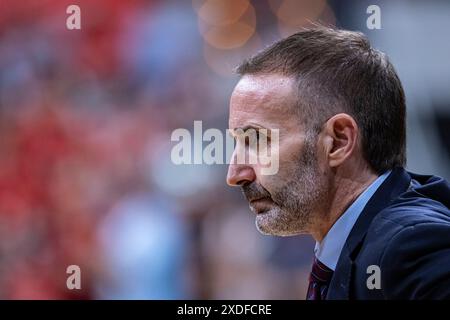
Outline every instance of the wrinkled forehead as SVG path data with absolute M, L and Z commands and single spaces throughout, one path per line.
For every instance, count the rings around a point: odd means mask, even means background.
M 246 126 L 250 124 L 254 124 L 269 128 L 274 128 L 286 125 L 289 120 L 293 120 L 295 108 L 297 106 L 296 83 L 294 78 L 275 74 L 270 75 L 246 75 L 242 77 L 236 86 L 231 96 L 230 103 L 230 109 L 229 128 L 232 129 Z M 295 122 L 298 123 L 298 118 Z

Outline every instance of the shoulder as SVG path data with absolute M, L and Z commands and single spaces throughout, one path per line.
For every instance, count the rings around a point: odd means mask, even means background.
M 442 178 L 435 176 L 427 176 L 410 173 L 411 181 L 408 189 L 391 202 L 386 208 L 379 212 L 372 222 L 369 231 L 378 232 L 382 228 L 384 237 L 391 237 L 395 234 L 405 229 L 410 230 L 415 226 L 420 227 L 442 225 L 446 227 L 450 226 L 450 211 L 448 207 L 450 204 L 450 186 L 448 182 Z
M 412 174 L 413 177 L 419 177 L 426 181 L 421 183 L 416 180 L 412 179 L 408 190 L 395 199 L 392 203 L 376 215 L 369 228 L 368 235 L 375 234 L 377 237 L 389 242 L 394 240 L 401 235 L 419 232 L 426 230 L 442 229 L 447 230 L 450 228 L 450 211 L 448 207 L 448 202 L 450 199 L 450 188 L 448 182 L 441 178 L 432 176 L 420 176 Z M 417 239 L 418 241 L 427 239 Z
M 428 194 L 431 190 L 421 190 L 421 185 L 413 180 L 412 186 L 389 206 L 380 212 L 372 222 L 368 230 L 362 251 L 363 260 L 371 255 L 370 261 L 377 264 L 380 268 L 382 276 L 383 297 L 393 299 L 450 298 L 450 211 L 444 202 L 449 200 L 441 197 L 450 197 L 447 188 L 448 184 L 445 180 L 440 182 L 441 186 L 434 186 L 436 195 Z
M 367 233 L 375 233 L 379 236 L 381 236 L 387 240 L 402 232 L 414 232 L 419 229 L 436 228 L 450 228 L 450 210 L 441 203 L 433 199 L 421 198 L 410 198 L 397 201 L 392 205 L 384 209 L 374 218 Z

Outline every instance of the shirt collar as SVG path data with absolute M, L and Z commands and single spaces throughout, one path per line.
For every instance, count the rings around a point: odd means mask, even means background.
M 338 219 L 333 225 L 321 242 L 316 242 L 315 248 L 314 250 L 316 258 L 320 260 L 324 264 L 331 269 L 335 270 L 341 251 L 350 232 L 367 203 L 379 187 L 391 173 L 391 169 L 380 176 L 368 186 L 348 208 Z

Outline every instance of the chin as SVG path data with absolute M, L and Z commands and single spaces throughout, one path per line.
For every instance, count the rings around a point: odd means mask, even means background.
M 283 217 L 283 214 L 277 209 L 273 208 L 265 212 L 258 214 L 255 221 L 256 227 L 261 234 L 265 235 L 280 236 L 282 237 L 293 236 L 307 233 L 306 228 L 298 221 L 293 220 L 295 219 L 290 219 L 286 216 Z

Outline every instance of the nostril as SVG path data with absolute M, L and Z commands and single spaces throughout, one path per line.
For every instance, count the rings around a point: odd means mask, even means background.
M 241 187 L 245 187 L 246 185 L 250 184 L 250 181 L 246 180 L 241 180 L 236 183 L 236 184 Z
M 230 166 L 228 172 L 227 177 L 227 181 L 228 185 L 233 186 L 242 186 L 248 183 L 250 183 L 256 179 L 256 177 L 255 173 L 251 167 L 237 166 Z

